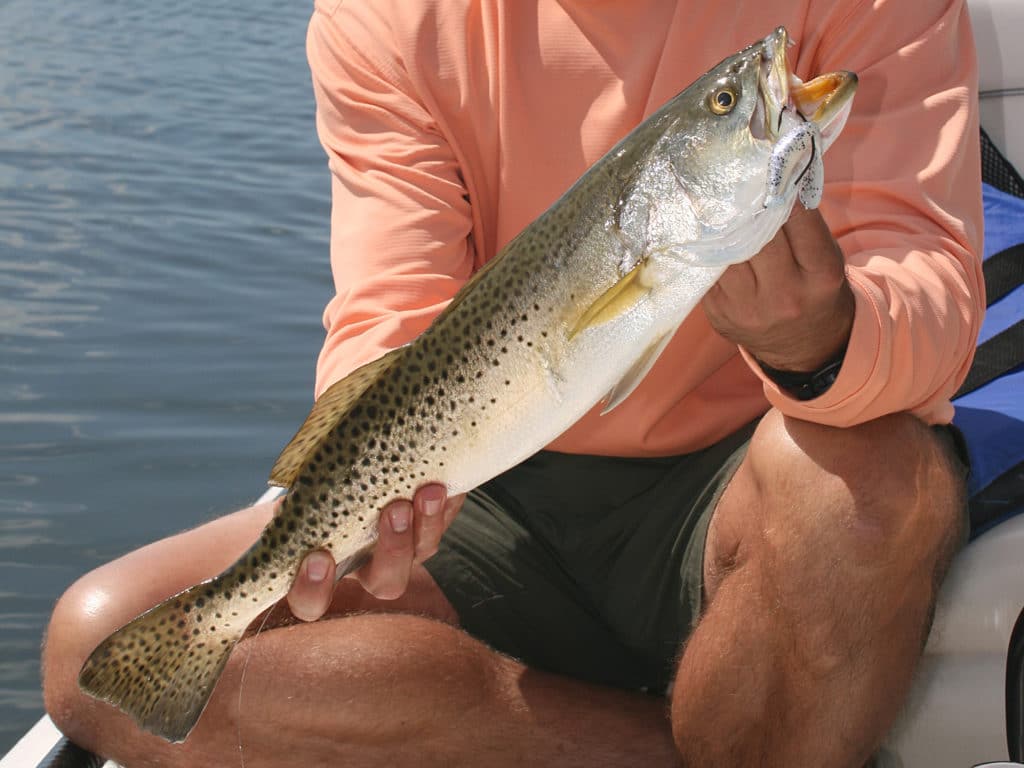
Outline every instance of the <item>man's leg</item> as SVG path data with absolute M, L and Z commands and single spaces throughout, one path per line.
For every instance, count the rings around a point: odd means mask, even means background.
M 179 590 L 222 571 L 256 538 L 272 512 L 268 505 L 245 510 L 143 548 L 85 575 L 59 600 L 51 620 L 44 655 L 44 692 L 48 710 L 60 728 L 76 741 L 131 768 L 142 765 L 245 766 L 302 765 L 391 766 L 518 765 L 528 759 L 542 765 L 578 766 L 671 765 L 676 763 L 664 702 L 650 697 L 593 686 L 532 670 L 492 651 L 447 622 L 457 621 L 452 608 L 423 568 L 416 565 L 406 596 L 396 601 L 374 601 L 355 583 L 343 583 L 330 612 L 390 611 L 280 627 L 243 640 L 233 654 L 203 716 L 184 745 L 172 745 L 138 730 L 126 716 L 78 691 L 76 674 L 85 658 L 106 635 L 138 613 Z
M 710 525 L 705 553 L 706 611 L 684 649 L 673 690 L 671 713 L 674 738 L 687 766 L 821 766 L 851 768 L 863 765 L 886 734 L 901 707 L 926 638 L 939 582 L 964 535 L 963 473 L 943 438 L 914 418 L 900 414 L 843 431 L 792 420 L 772 410 L 758 426 L 745 459 L 721 499 Z

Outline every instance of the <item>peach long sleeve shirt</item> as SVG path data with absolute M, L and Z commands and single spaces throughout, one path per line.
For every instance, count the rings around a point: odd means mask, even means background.
M 603 417 L 597 407 L 549 446 L 560 451 L 628 456 L 670 455 L 705 447 L 774 406 L 786 414 L 823 424 L 847 426 L 906 409 L 933 423 L 951 419 L 950 398 L 969 367 L 984 305 L 980 267 L 981 215 L 975 60 L 968 15 L 960 0 L 742 0 L 732 3 L 631 0 L 317 0 L 306 43 L 317 104 L 317 127 L 332 173 L 331 261 L 337 293 L 323 313 L 327 334 L 317 368 L 317 394 L 355 368 L 409 341 L 424 330 L 472 274 L 545 209 L 620 138 L 712 65 L 783 24 L 796 42 L 789 59 L 802 79 L 840 68 L 858 72 L 860 84 L 850 121 L 825 160 L 827 182 L 821 209 L 844 253 L 856 304 L 852 335 L 838 380 L 822 397 L 800 403 L 775 387 L 744 352 L 715 333 L 698 307 L 684 323 L 646 379 L 624 403 Z

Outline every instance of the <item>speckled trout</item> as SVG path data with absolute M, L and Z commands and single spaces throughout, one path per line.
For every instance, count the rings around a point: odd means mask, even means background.
M 81 689 L 126 711 L 145 729 L 170 741 L 183 741 L 200 716 L 233 647 L 256 616 L 287 593 L 304 555 L 319 547 L 331 551 L 342 573 L 353 570 L 374 546 L 380 508 L 431 481 L 444 483 L 452 495 L 468 491 L 537 452 L 603 400 L 609 410 L 627 398 L 654 363 L 676 329 L 728 266 L 752 257 L 777 233 L 797 199 L 809 207 L 816 205 L 822 189 L 822 154 L 843 127 L 857 82 L 852 73 L 830 73 L 803 83 L 788 70 L 786 30 L 781 29 L 723 61 L 634 129 L 467 283 L 427 330 L 414 341 L 357 370 L 324 393 L 272 469 L 270 482 L 289 488 L 275 517 L 246 554 L 219 576 L 177 594 L 116 631 L 93 652 L 79 674 Z

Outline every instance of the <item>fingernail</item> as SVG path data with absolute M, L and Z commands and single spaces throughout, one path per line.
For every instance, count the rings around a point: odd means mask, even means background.
M 306 574 L 308 579 L 313 582 L 323 582 L 327 577 L 329 569 L 329 564 L 326 557 L 315 555 L 307 559 L 306 566 Z
M 443 508 L 442 499 L 428 498 L 423 500 L 423 509 L 426 516 L 431 517 L 436 516 Z
M 409 528 L 411 513 L 411 505 L 405 504 L 395 504 L 389 511 L 389 517 L 393 531 L 396 533 L 403 533 Z

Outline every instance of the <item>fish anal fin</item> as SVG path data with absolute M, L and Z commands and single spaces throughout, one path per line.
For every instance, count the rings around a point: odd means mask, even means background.
M 654 340 L 607 395 L 604 407 L 601 412 L 603 416 L 622 403 L 636 388 L 645 377 L 662 353 L 674 335 L 674 330 Z
M 649 293 L 650 289 L 640 277 L 645 265 L 642 261 L 639 265 L 624 275 L 585 310 L 575 323 L 569 334 L 570 340 L 588 328 L 595 327 L 611 321 L 628 311 Z
M 358 368 L 326 390 L 316 401 L 302 426 L 280 454 L 272 467 L 269 478 L 269 484 L 288 488 L 293 484 L 299 472 L 319 444 L 350 410 L 363 394 L 395 361 L 405 351 L 404 346 L 387 353 L 379 358 Z

